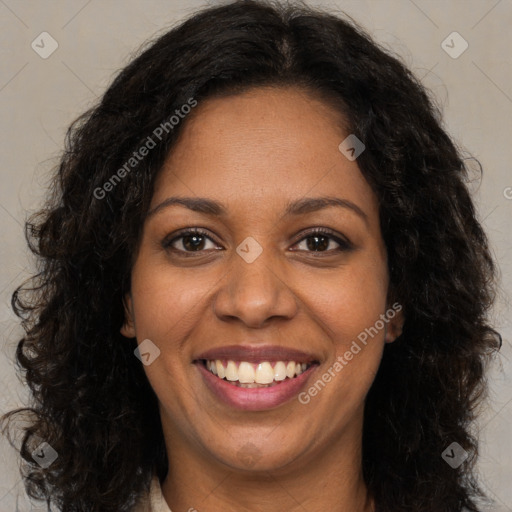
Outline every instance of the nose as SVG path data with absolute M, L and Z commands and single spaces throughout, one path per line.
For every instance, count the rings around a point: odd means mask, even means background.
M 291 288 L 291 283 L 286 281 L 275 262 L 270 256 L 266 250 L 252 263 L 245 262 L 238 254 L 234 254 L 227 275 L 221 280 L 222 284 L 215 297 L 214 304 L 214 311 L 218 318 L 225 321 L 237 319 L 250 328 L 260 328 L 272 318 L 291 319 L 297 312 L 297 299 Z

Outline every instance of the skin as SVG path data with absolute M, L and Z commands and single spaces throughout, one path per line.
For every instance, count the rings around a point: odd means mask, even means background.
M 204 197 L 224 203 L 227 213 L 219 217 L 196 212 L 179 205 L 164 207 L 147 217 L 133 270 L 131 292 L 125 299 L 127 321 L 120 332 L 141 342 L 149 337 L 162 353 L 144 370 L 158 398 L 170 469 L 161 489 L 172 512 L 190 510 L 264 512 L 346 510 L 364 512 L 375 510 L 362 478 L 361 454 L 364 401 L 378 369 L 385 343 L 391 343 L 400 334 L 403 320 L 400 312 L 306 405 L 295 398 L 273 409 L 262 411 L 240 411 L 222 403 L 209 391 L 192 359 L 205 350 L 230 344 L 277 344 L 315 354 L 321 363 L 307 383 L 308 388 L 328 370 L 364 329 L 370 327 L 392 306 L 388 301 L 389 281 L 386 250 L 379 224 L 378 201 L 355 161 L 347 160 L 337 147 L 348 134 L 343 130 L 340 115 L 311 93 L 293 88 L 256 88 L 239 95 L 205 100 L 188 115 L 178 142 L 157 179 L 150 211 L 171 196 Z M 348 208 L 330 207 L 300 215 L 284 216 L 286 202 L 320 195 L 346 199 L 356 204 L 366 215 L 366 220 Z M 314 240 L 305 238 L 304 231 L 312 227 L 329 228 L 352 244 L 352 250 L 335 251 L 341 246 L 332 238 L 321 239 L 330 245 L 315 250 Z M 182 228 L 202 227 L 209 232 L 198 252 L 187 239 L 176 239 L 171 247 L 163 247 L 161 242 Z M 260 244 L 264 252 L 250 265 L 236 253 L 237 246 L 250 235 Z

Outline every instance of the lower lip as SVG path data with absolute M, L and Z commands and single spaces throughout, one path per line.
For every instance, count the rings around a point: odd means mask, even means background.
M 318 365 L 313 365 L 301 374 L 293 379 L 286 379 L 278 384 L 270 387 L 260 388 L 245 388 L 236 386 L 224 380 L 219 378 L 212 373 L 199 361 L 196 365 L 210 390 L 220 399 L 229 406 L 242 410 L 251 411 L 257 411 L 275 408 L 294 398 L 306 384 L 309 377 Z

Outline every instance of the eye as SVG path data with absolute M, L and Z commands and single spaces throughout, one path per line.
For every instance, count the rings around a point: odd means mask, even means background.
M 313 228 L 307 232 L 305 237 L 303 237 L 298 243 L 305 243 L 306 249 L 300 249 L 309 252 L 317 252 L 326 253 L 349 251 L 353 249 L 353 245 L 349 241 L 338 236 L 331 230 L 324 228 Z M 339 246 L 329 249 L 328 248 L 332 245 L 332 241 Z
M 192 255 L 194 254 L 190 254 L 213 248 L 205 247 L 206 241 L 214 242 L 207 234 L 207 232 L 199 228 L 195 228 L 193 229 L 188 229 L 174 234 L 172 238 L 167 238 L 162 242 L 162 246 L 166 249 L 170 249 L 182 253 L 186 256 Z
M 200 228 L 186 229 L 174 234 L 167 238 L 161 243 L 163 247 L 187 257 L 196 255 L 194 253 L 200 254 L 203 251 L 215 249 L 217 248 L 213 240 L 206 231 Z M 305 244 L 305 249 L 298 250 L 315 253 L 328 253 L 348 251 L 352 250 L 354 246 L 347 240 L 339 236 L 332 230 L 325 228 L 314 228 L 307 231 L 305 235 L 295 245 Z M 334 242 L 338 247 L 328 249 Z M 214 247 L 207 247 L 208 241 L 212 243 Z

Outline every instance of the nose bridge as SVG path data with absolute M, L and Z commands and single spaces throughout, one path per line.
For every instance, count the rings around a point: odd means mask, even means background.
M 295 297 L 290 286 L 281 276 L 275 258 L 270 249 L 264 249 L 255 241 L 246 239 L 239 245 L 230 262 L 229 270 L 217 295 L 215 303 L 215 311 L 218 317 L 236 317 L 248 325 L 256 327 L 264 323 L 267 319 L 275 316 L 290 317 L 294 315 L 296 310 L 296 304 Z

